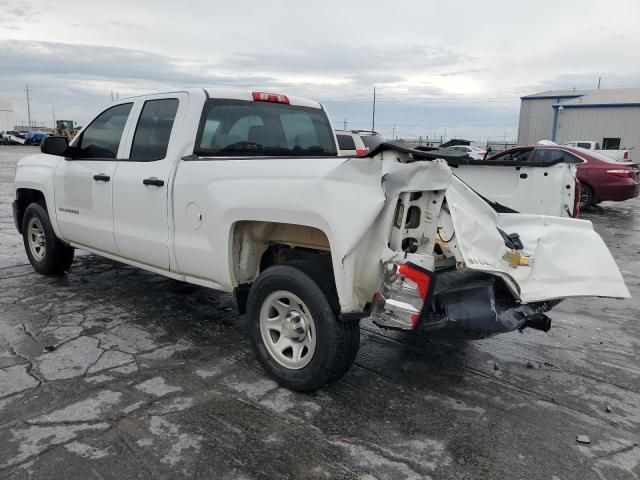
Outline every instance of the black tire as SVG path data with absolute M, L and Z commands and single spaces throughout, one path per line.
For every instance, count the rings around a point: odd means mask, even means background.
M 250 341 L 258 360 L 269 375 L 281 385 L 295 391 L 310 392 L 339 379 L 347 372 L 354 361 L 359 348 L 360 338 L 359 321 L 343 321 L 339 319 L 339 305 L 331 271 L 319 262 L 299 260 L 267 268 L 252 285 L 247 302 L 247 316 Z M 313 356 L 307 365 L 298 369 L 288 368 L 282 365 L 269 353 L 262 336 L 260 326 L 260 313 L 263 303 L 271 293 L 280 290 L 291 292 L 302 300 L 308 309 L 315 325 L 316 335 L 316 346 Z
M 580 187 L 581 188 L 580 205 L 580 210 L 586 210 L 594 204 L 594 196 L 593 189 L 589 185 L 582 183 Z
M 53 229 L 46 209 L 40 203 L 32 203 L 27 208 L 24 214 L 22 225 L 24 247 L 30 262 L 34 269 L 39 273 L 45 275 L 61 275 L 70 268 L 74 257 L 74 248 L 70 247 L 57 238 Z M 41 224 L 44 235 L 44 240 L 45 250 L 42 258 L 37 258 L 32 249 L 29 243 L 29 226 L 32 219 L 36 219 Z

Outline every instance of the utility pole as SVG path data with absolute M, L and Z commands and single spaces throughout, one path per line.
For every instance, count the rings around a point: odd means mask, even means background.
M 602 77 L 599 77 L 598 79 L 597 90 L 600 90 L 601 82 Z
M 396 124 L 394 124 L 393 127 L 393 132 L 392 136 L 393 140 L 396 140 Z
M 53 123 L 52 128 L 55 129 L 56 127 L 55 109 L 56 108 L 52 107 L 52 117 Z
M 31 128 L 31 122 L 30 103 L 30 96 L 29 87 L 27 83 L 26 88 L 27 107 L 28 109 L 28 126 L 30 130 Z
M 373 89 L 373 101 L 372 120 L 372 131 L 375 131 L 375 118 L 376 98 L 376 89 L 374 84 Z
M 343 124 L 343 130 L 345 130 L 346 132 L 347 128 L 347 121 L 345 117 Z

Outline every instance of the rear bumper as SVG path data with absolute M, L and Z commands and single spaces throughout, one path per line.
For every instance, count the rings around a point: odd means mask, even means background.
M 549 331 L 551 321 L 545 314 L 559 301 L 536 302 L 521 304 L 512 296 L 497 277 L 479 272 L 448 271 L 440 274 L 429 272 L 431 282 L 428 295 L 423 299 L 418 293 L 419 289 L 413 289 L 393 269 L 387 268 L 380 287 L 373 300 L 371 317 L 374 323 L 383 328 L 402 330 L 424 330 L 449 329 L 480 337 L 509 332 L 529 327 Z
M 634 198 L 640 195 L 640 184 L 629 182 L 628 184 L 614 185 L 609 185 L 597 190 L 595 194 L 597 201 L 622 201 Z

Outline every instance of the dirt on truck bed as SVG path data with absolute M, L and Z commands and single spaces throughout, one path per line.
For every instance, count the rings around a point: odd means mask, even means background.
M 70 274 L 55 279 L 34 274 L 13 224 L 11 205 L 15 162 L 36 148 L 0 146 L 0 478 L 131 479 L 215 478 L 220 479 L 282 478 L 437 479 L 631 479 L 640 477 L 640 227 L 640 200 L 602 204 L 581 216 L 592 221 L 618 262 L 633 298 L 623 301 L 590 298 L 565 301 L 552 312 L 553 325 L 549 333 L 527 330 L 484 340 L 452 340 L 435 333 L 387 333 L 362 320 L 362 345 L 355 364 L 344 379 L 311 395 L 292 393 L 267 378 L 250 351 L 244 317 L 238 315 L 231 296 L 171 280 L 88 254 L 77 255 Z

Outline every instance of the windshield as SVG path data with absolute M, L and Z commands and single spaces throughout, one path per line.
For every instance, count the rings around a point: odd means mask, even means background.
M 334 136 L 325 112 L 321 109 L 277 103 L 231 100 L 208 100 L 205 105 L 196 143 L 195 154 L 204 156 L 337 156 L 337 151 Z

